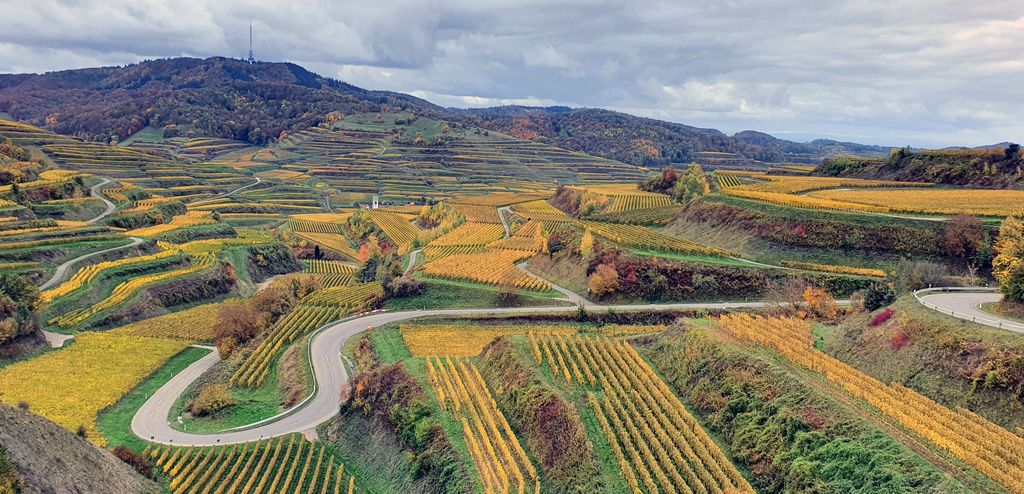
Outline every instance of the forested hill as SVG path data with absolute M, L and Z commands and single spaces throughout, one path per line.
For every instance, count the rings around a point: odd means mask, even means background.
M 506 106 L 493 108 L 465 110 L 471 116 L 468 121 L 478 126 L 526 139 L 543 141 L 557 146 L 640 165 L 657 165 L 695 161 L 712 164 L 724 160 L 724 164 L 748 164 L 752 160 L 775 163 L 788 162 L 815 164 L 823 157 L 845 155 L 872 157 L 887 157 L 891 148 L 820 139 L 805 144 L 779 139 L 765 133 L 747 130 L 731 136 L 714 129 L 706 129 L 599 109 L 572 109 L 565 107 L 536 107 Z M 719 153 L 728 153 L 736 156 L 724 156 Z
M 844 155 L 888 157 L 889 148 L 825 140 L 802 143 L 781 140 L 761 132 L 745 131 L 730 136 L 719 131 L 598 109 L 540 108 L 514 106 L 467 110 L 441 107 L 404 93 L 368 90 L 315 74 L 293 63 L 248 63 L 242 60 L 216 57 L 207 59 L 183 58 L 152 60 L 126 66 L 70 70 L 39 74 L 0 75 L 0 110 L 20 120 L 64 134 L 75 135 L 91 140 L 123 139 L 146 127 L 164 128 L 166 137 L 178 135 L 203 135 L 263 144 L 273 141 L 284 131 L 298 131 L 325 121 L 333 111 L 343 114 L 401 109 L 425 116 L 462 122 L 513 135 L 632 164 L 653 166 L 694 161 L 713 166 L 757 166 L 764 162 L 817 164 L 822 157 Z
M 320 76 L 292 63 L 248 63 L 241 60 L 217 57 L 208 59 L 182 58 L 154 60 L 126 66 L 71 70 L 39 74 L 0 75 L 0 111 L 9 113 L 18 119 L 64 134 L 78 135 L 91 140 L 103 140 L 115 135 L 123 139 L 147 126 L 168 127 L 170 135 L 187 132 L 264 144 L 286 130 L 299 130 L 318 124 L 331 112 L 353 113 L 379 110 L 383 107 L 409 109 L 428 115 L 441 113 L 443 109 L 424 100 L 400 93 L 367 90 Z
M 907 148 L 895 149 L 888 158 L 883 159 L 846 156 L 825 159 L 813 174 L 819 175 L 905 181 L 915 181 L 964 186 L 979 186 L 1001 188 L 1012 188 L 1024 185 L 1024 162 L 1019 144 L 1008 143 L 972 149 L 914 150 Z

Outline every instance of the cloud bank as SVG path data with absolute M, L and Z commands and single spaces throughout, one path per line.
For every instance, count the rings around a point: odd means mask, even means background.
M 513 104 L 599 107 L 731 132 L 752 128 L 795 140 L 825 137 L 889 145 L 941 146 L 986 144 L 1006 140 L 1024 140 L 1024 97 L 1024 20 L 1017 1 L 873 0 L 822 2 L 807 0 L 649 1 L 572 0 L 520 1 L 454 0 L 331 1 L 321 0 L 263 1 L 137 0 L 0 0 L 0 72 L 33 72 L 137 62 L 143 59 L 178 56 L 246 56 L 249 21 L 254 24 L 256 58 L 271 61 L 292 61 L 317 72 L 368 88 L 408 92 L 446 106 L 471 107 Z

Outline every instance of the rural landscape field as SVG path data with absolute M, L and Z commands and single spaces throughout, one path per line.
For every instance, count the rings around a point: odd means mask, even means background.
M 435 105 L 418 95 L 362 89 L 291 64 L 255 61 L 250 59 L 169 57 L 124 65 L 31 74 L 0 74 L 0 494 L 17 493 L 643 493 L 1024 493 L 1024 159 L 1019 145 L 884 146 L 823 139 L 802 143 L 752 131 L 730 134 L 601 109 L 518 106 L 466 109 Z

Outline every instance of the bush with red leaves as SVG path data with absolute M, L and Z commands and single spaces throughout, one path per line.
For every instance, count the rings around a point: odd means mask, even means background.
M 872 327 L 878 326 L 886 322 L 893 316 L 894 312 L 891 308 L 887 308 L 880 312 L 873 317 L 870 323 Z
M 900 350 L 909 343 L 910 338 L 909 334 L 901 330 L 890 339 L 890 347 L 894 350 Z

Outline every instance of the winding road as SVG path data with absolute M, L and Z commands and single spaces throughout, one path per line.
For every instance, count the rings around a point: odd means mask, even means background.
M 46 290 L 61 281 L 71 267 L 80 261 L 107 253 L 139 245 L 144 240 L 137 237 L 130 237 L 131 243 L 85 254 L 64 262 L 57 267 L 51 277 L 37 288 L 41 291 Z M 94 224 L 116 211 L 116 205 L 99 193 L 99 189 L 106 185 L 111 183 L 111 179 L 104 178 L 90 188 L 90 196 L 99 199 L 104 202 L 106 206 L 105 210 L 95 217 L 85 222 L 89 224 Z M 61 348 L 66 341 L 72 339 L 72 335 L 61 334 L 43 330 L 43 335 L 49 345 L 53 348 Z
M 101 181 L 90 188 L 90 193 L 91 197 L 99 199 L 105 203 L 106 207 L 102 213 L 90 220 L 85 222 L 89 224 L 94 224 L 100 220 L 114 213 L 116 209 L 116 205 L 105 197 L 99 194 L 99 189 L 107 184 L 111 183 L 111 180 L 103 177 Z
M 921 290 L 914 293 L 915 298 L 922 304 L 929 308 L 957 318 L 1011 331 L 1024 333 L 1024 323 L 995 315 L 979 309 L 982 304 L 998 302 L 1003 296 L 994 289 L 981 288 L 941 287 Z
M 347 339 L 369 328 L 416 318 L 434 316 L 490 315 L 521 313 L 532 314 L 576 312 L 578 307 L 562 307 L 426 310 L 373 313 L 328 324 L 312 334 L 309 348 L 315 381 L 314 391 L 307 399 L 289 411 L 248 428 L 213 434 L 197 434 L 175 430 L 167 420 L 175 402 L 188 386 L 220 360 L 217 352 L 213 352 L 192 364 L 169 381 L 151 396 L 134 416 L 131 425 L 132 432 L 140 438 L 156 443 L 192 446 L 205 446 L 248 442 L 294 433 L 307 433 L 337 415 L 341 402 L 342 389 L 347 389 L 349 376 L 342 362 L 340 351 Z M 619 311 L 642 310 L 687 310 L 754 308 L 767 306 L 765 302 L 738 302 L 734 303 L 694 303 L 603 306 L 589 303 L 588 308 Z
M 253 183 L 239 187 L 230 191 L 212 196 L 199 199 L 200 200 L 206 200 L 227 197 L 244 190 L 248 189 L 257 185 L 262 182 L 261 178 L 257 176 L 253 177 L 256 179 Z

